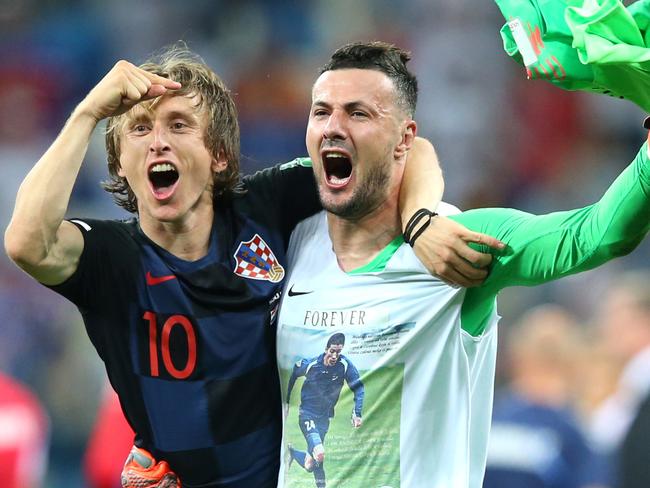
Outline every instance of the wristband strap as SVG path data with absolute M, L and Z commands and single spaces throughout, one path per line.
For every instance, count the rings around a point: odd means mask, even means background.
M 412 247 L 417 239 L 427 228 L 430 225 L 431 221 L 438 213 L 429 210 L 425 208 L 421 208 L 415 212 L 408 222 L 404 234 L 405 241 Z M 413 233 L 417 226 L 419 228 Z M 422 224 L 423 219 L 427 220 Z

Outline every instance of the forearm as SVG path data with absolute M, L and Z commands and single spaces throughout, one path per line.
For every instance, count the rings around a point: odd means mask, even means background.
M 644 144 L 635 159 L 616 179 L 610 186 L 598 202 L 590 206 L 570 212 L 566 212 L 565 225 L 574 243 L 572 247 L 562 246 L 561 251 L 555 258 L 555 268 L 564 275 L 591 269 L 612 259 L 629 253 L 641 242 L 650 229 L 650 159 L 647 154 L 647 148 Z M 565 272 L 557 264 L 564 264 Z
M 486 285 L 495 292 L 507 286 L 524 285 L 536 285 L 565 276 L 594 268 L 616 257 L 629 253 L 641 242 L 650 229 L 650 160 L 646 154 L 645 145 L 632 164 L 627 167 L 612 184 L 598 202 L 583 208 L 537 216 L 509 209 L 485 209 L 467 212 L 453 218 L 472 228 L 493 234 L 508 243 L 508 249 L 495 260 Z
M 297 376 L 294 374 L 292 374 L 289 380 L 287 388 L 286 401 L 286 403 L 290 403 L 290 400 L 292 392 Z
M 365 394 L 365 390 L 362 384 L 354 391 L 354 405 L 355 403 L 354 410 L 356 415 L 360 417 L 362 416 L 363 405 Z
M 352 390 L 354 398 L 354 411 L 357 416 L 361 417 L 362 413 L 363 404 L 365 395 L 365 388 L 360 376 L 358 370 L 352 366 L 348 370 L 346 377 L 346 381 L 348 385 L 348 387 Z
M 619 176 L 612 184 L 595 206 L 593 220 L 588 230 L 593 229 L 602 251 L 612 257 L 630 252 L 647 233 L 650 229 L 650 159 L 647 152 L 648 148 L 645 144 L 635 159 Z
M 435 211 L 441 200 L 444 189 L 444 182 L 436 153 L 431 143 L 425 139 L 417 137 L 414 141 L 406 162 L 399 198 L 400 212 L 403 230 L 414 213 L 419 209 L 424 208 Z
M 96 125 L 96 120 L 78 108 L 71 116 L 59 135 L 47 151 L 30 171 L 20 186 L 16 199 L 14 211 L 5 235 L 5 245 L 9 254 L 16 260 L 24 260 L 34 264 L 45 258 L 56 238 L 57 233 L 66 212 L 73 187 L 87 149 L 92 132 Z

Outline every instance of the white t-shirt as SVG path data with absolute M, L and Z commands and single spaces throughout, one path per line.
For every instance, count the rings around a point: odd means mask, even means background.
M 490 424 L 497 338 L 495 325 L 499 317 L 493 312 L 490 325 L 476 338 L 461 329 L 461 309 L 466 290 L 453 288 L 429 274 L 400 236 L 370 264 L 348 274 L 338 267 L 327 230 L 326 215 L 323 211 L 298 225 L 292 236 L 289 248 L 289 269 L 278 322 L 278 361 L 285 403 L 289 379 L 295 365 L 323 354 L 329 337 L 340 332 L 346 336 L 342 354 L 359 370 L 365 391 L 362 410 L 362 427 L 353 429 L 350 418 L 354 403 L 352 390 L 344 384 L 323 443 L 326 455 L 324 465 L 328 487 L 372 488 L 480 487 L 485 467 L 487 438 Z M 292 387 L 289 414 L 283 430 L 283 463 L 278 487 L 314 487 L 314 477 L 295 461 L 288 467 L 288 446 L 307 452 L 307 443 L 298 423 L 301 400 L 301 378 Z
M 399 237 L 369 264 L 348 274 L 339 269 L 328 233 L 325 212 L 301 222 L 292 235 L 288 257 L 289 266 L 278 324 L 278 363 L 286 402 L 289 379 L 294 380 L 288 418 L 284 421 L 283 452 L 288 454 L 278 481 L 281 488 L 314 487 L 314 477 L 299 466 L 308 442 L 313 445 L 324 438 L 325 459 L 323 466 L 329 488 L 480 488 L 484 473 L 492 406 L 497 339 L 495 298 L 502 288 L 520 285 L 531 286 L 596 267 L 635 248 L 649 231 L 650 164 L 645 144 L 633 162 L 621 173 L 599 201 L 584 208 L 538 216 L 512 209 L 476 209 L 449 217 L 472 230 L 485 233 L 508 243 L 506 249 L 494 253 L 489 275 L 481 286 L 468 289 L 454 289 L 428 274 L 409 246 Z M 308 384 L 312 410 L 297 423 L 302 400 L 305 365 L 309 363 L 311 376 L 320 369 L 332 382 L 326 392 L 328 414 L 313 415 L 318 382 Z M 347 365 L 345 384 L 338 374 L 318 364 L 330 336 L 342 332 L 346 338 L 341 353 Z M 363 424 L 356 430 L 350 426 L 354 389 L 356 393 Z M 341 394 L 333 409 L 329 408 L 338 390 Z M 360 392 L 356 371 L 363 386 L 363 399 Z

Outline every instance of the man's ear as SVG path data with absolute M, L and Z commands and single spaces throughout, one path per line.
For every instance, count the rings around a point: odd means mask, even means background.
M 223 171 L 227 168 L 228 164 L 228 159 L 227 159 L 223 150 L 219 150 L 217 156 L 212 158 L 211 168 L 214 173 L 219 173 Z
M 117 172 L 118 176 L 125 178 L 125 173 L 121 165 L 118 161 L 117 168 Z
M 395 149 L 394 154 L 395 159 L 399 159 L 405 157 L 412 145 L 417 133 L 417 124 L 414 120 L 410 119 L 405 121 L 405 125 L 402 133 L 402 137 L 399 143 Z

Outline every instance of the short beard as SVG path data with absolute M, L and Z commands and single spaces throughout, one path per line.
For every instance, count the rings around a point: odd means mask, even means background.
M 377 208 L 385 201 L 390 180 L 390 163 L 373 164 L 371 168 L 362 182 L 357 181 L 357 188 L 349 200 L 341 204 L 335 204 L 325 201 L 322 191 L 319 190 L 319 195 L 323 208 L 327 211 L 337 216 L 347 220 L 358 220 L 369 214 Z

